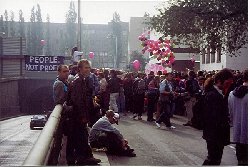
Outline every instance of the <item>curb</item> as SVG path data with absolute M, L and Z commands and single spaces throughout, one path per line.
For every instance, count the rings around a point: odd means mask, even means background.
M 20 114 L 18 115 L 13 116 L 2 118 L 0 118 L 0 121 L 3 121 L 9 119 L 18 117 L 26 115 L 29 115 L 27 114 Z

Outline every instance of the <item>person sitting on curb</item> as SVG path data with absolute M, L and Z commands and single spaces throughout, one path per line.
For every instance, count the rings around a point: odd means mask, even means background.
M 91 148 L 95 148 L 99 149 L 104 147 L 107 148 L 107 153 L 112 154 L 123 156 L 135 157 L 137 155 L 134 153 L 134 149 L 131 149 L 128 144 L 127 140 L 123 138 L 123 136 L 118 129 L 111 125 L 115 123 L 118 124 L 118 121 L 119 115 L 112 110 L 108 110 L 105 115 L 101 118 L 95 123 L 90 131 L 89 140 Z

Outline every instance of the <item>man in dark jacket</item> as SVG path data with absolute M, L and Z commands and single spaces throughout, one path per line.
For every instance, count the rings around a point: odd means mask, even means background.
M 186 91 L 188 92 L 189 98 L 186 102 L 185 104 L 186 110 L 188 121 L 188 122 L 182 125 L 186 126 L 191 126 L 192 124 L 191 119 L 192 121 L 193 115 L 193 108 L 196 102 L 196 94 L 199 93 L 200 88 L 198 82 L 196 78 L 196 75 L 194 71 L 189 71 L 188 76 L 189 74 L 189 78 L 186 82 Z
M 206 92 L 204 104 L 205 104 L 204 109 L 204 121 L 203 138 L 206 140 L 207 144 L 208 155 L 206 160 L 204 161 L 203 165 L 220 165 L 223 152 L 224 146 L 230 144 L 230 132 L 229 115 L 227 103 L 227 99 L 224 98 L 224 96 L 227 92 L 226 91 L 232 82 L 233 78 L 233 75 L 229 69 L 223 69 L 215 75 L 214 80 L 214 85 L 210 89 L 210 90 Z
M 90 76 L 90 63 L 86 60 L 79 60 L 78 65 L 79 75 L 77 76 L 69 87 L 68 95 L 67 100 L 67 105 L 73 107 L 72 113 L 69 114 L 71 121 L 69 128 L 70 133 L 68 134 L 67 143 L 66 153 L 68 164 L 72 165 L 76 164 L 77 165 L 96 165 L 101 161 L 93 157 L 92 151 L 88 143 L 88 136 L 87 123 L 89 123 L 91 111 L 93 110 L 93 97 L 94 87 L 93 80 Z
M 132 112 L 133 110 L 133 88 L 132 90 L 133 85 L 133 81 L 134 81 L 133 77 L 133 73 L 128 73 L 124 80 L 123 86 L 124 86 L 125 103 L 125 107 L 127 113 L 129 111 Z M 126 116 L 126 113 L 125 114 Z
M 145 95 L 146 87 L 145 81 L 142 79 L 143 75 L 142 73 L 138 73 L 138 77 L 134 80 L 133 85 L 133 90 L 132 88 L 133 92 L 133 119 L 135 119 L 138 115 L 138 120 L 142 120 L 142 117 L 141 117 L 144 110 L 144 99 Z
M 108 87 L 110 94 L 110 101 L 109 106 L 110 104 L 110 109 L 111 109 L 116 113 L 118 113 L 117 99 L 119 95 L 120 89 L 121 80 L 118 78 L 115 70 L 111 70 L 110 73 L 111 77 L 108 81 Z

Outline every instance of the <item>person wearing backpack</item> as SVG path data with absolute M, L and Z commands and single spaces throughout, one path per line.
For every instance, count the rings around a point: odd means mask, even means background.
M 133 114 L 133 119 L 135 119 L 138 115 L 138 120 L 142 120 L 141 115 L 142 117 L 142 113 L 144 110 L 144 99 L 146 88 L 146 84 L 144 79 L 142 79 L 143 75 L 142 73 L 138 73 L 138 77 L 135 80 L 133 84 L 133 99 L 134 103 L 133 107 L 134 105 Z
M 188 122 L 182 125 L 186 126 L 192 126 L 192 122 L 191 121 L 193 117 L 193 106 L 195 105 L 196 101 L 196 96 L 200 91 L 200 87 L 196 78 L 196 76 L 195 72 L 191 70 L 190 72 L 189 70 L 188 76 L 189 74 L 189 78 L 186 82 L 186 90 L 188 93 L 188 97 L 189 97 L 185 104 L 186 110 L 188 121 Z

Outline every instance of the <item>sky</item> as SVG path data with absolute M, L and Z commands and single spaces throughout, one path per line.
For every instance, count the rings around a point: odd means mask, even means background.
M 83 20 L 83 23 L 90 24 L 107 24 L 111 19 L 112 21 L 112 16 L 115 11 L 119 13 L 121 21 L 129 22 L 130 17 L 142 17 L 146 11 L 151 16 L 157 13 L 156 7 L 162 6 L 163 0 L 154 1 L 150 0 L 139 0 L 135 1 L 129 0 L 125 1 L 117 0 L 111 0 L 107 1 L 101 0 L 81 0 L 81 16 Z M 45 20 L 48 13 L 50 17 L 50 22 L 61 23 L 65 22 L 65 17 L 67 12 L 69 8 L 70 0 L 0 0 L 0 15 L 3 15 L 5 10 L 9 11 L 7 12 L 13 11 L 15 16 L 14 20 L 19 20 L 19 11 L 21 8 L 24 14 L 25 22 L 30 20 L 31 11 L 32 7 L 38 4 L 40 5 L 43 19 L 43 21 L 47 21 Z M 75 6 L 77 12 L 77 1 L 75 0 Z

